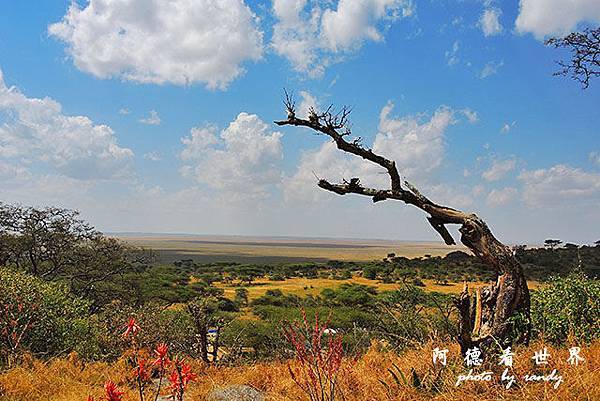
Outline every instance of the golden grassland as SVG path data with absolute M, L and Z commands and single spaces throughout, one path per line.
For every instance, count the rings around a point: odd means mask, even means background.
M 265 278 L 255 280 L 252 285 L 242 287 L 248 289 L 248 296 L 250 300 L 255 299 L 263 295 L 269 290 L 279 289 L 285 294 L 293 294 L 302 297 L 309 295 L 317 295 L 327 288 L 335 289 L 344 284 L 353 283 L 377 287 L 378 291 L 386 291 L 397 290 L 403 285 L 399 283 L 383 283 L 378 280 L 372 280 L 359 276 L 355 276 L 350 279 L 340 280 L 320 278 L 300 278 L 296 277 L 287 279 L 282 281 L 271 281 Z M 426 291 L 433 291 L 448 294 L 457 294 L 461 292 L 463 288 L 463 283 L 450 283 L 442 285 L 437 283 L 433 280 L 425 279 L 424 281 Z M 226 297 L 233 299 L 235 295 L 235 289 L 241 287 L 228 283 L 224 283 L 218 282 L 213 284 L 215 287 L 223 289 Z M 469 284 L 469 288 L 477 288 L 486 284 L 485 282 L 473 282 Z M 534 289 L 538 287 L 539 283 L 535 281 L 528 281 L 529 289 Z
M 138 235 L 118 235 L 117 237 L 132 244 L 149 248 L 160 252 L 163 251 L 175 253 L 182 258 L 190 257 L 202 261 L 204 257 L 210 257 L 214 260 L 221 258 L 228 260 L 235 257 L 244 258 L 254 258 L 259 261 L 263 258 L 274 258 L 296 260 L 320 260 L 365 261 L 380 260 L 390 253 L 411 258 L 427 255 L 438 256 L 443 256 L 455 250 L 467 250 L 462 246 L 447 246 L 441 242 L 414 242 L 379 240 L 291 238 L 265 237 L 207 236 L 183 235 Z
M 467 372 L 460 358 L 458 346 L 454 344 L 449 346 L 448 366 L 444 367 L 433 365 L 431 357 L 433 348 L 444 344 L 430 344 L 399 354 L 384 351 L 374 344 L 366 355 L 354 359 L 346 357 L 338 382 L 346 401 L 364 401 L 387 400 L 399 401 L 444 400 L 478 401 L 497 400 L 584 400 L 589 401 L 600 400 L 600 340 L 590 345 L 583 345 L 581 354 L 586 360 L 578 366 L 572 366 L 566 361 L 569 355 L 567 345 L 559 348 L 540 343 L 514 349 L 515 355 L 514 369 L 510 372 L 517 377 L 517 384 L 507 391 L 499 381 L 503 368 L 494 362 L 477 370 L 492 370 L 494 374 L 492 382 L 468 382 L 458 387 L 454 386 L 459 375 Z M 132 374 L 124 359 L 110 364 L 101 362 L 85 363 L 72 356 L 44 362 L 30 359 L 20 366 L 0 374 L 0 399 L 7 401 L 83 401 L 90 394 L 101 400 L 104 380 L 111 379 L 126 391 L 125 401 L 137 400 L 135 391 L 128 379 Z M 196 361 L 190 362 L 199 375 L 198 380 L 190 385 L 186 400 L 203 400 L 214 389 L 233 384 L 249 385 L 265 393 L 268 401 L 301 400 L 307 399 L 289 376 L 287 362 L 281 361 L 232 367 L 208 367 Z M 563 376 L 564 382 L 555 390 L 553 382 L 536 382 L 524 383 L 524 374 L 549 374 L 554 368 Z M 395 364 L 410 381 L 412 367 L 424 385 L 421 389 L 410 383 L 395 383 L 388 371 Z M 547 366 L 535 366 L 531 358 L 534 352 L 544 346 L 548 347 L 550 358 Z M 430 384 L 434 376 L 439 376 L 438 390 L 433 390 Z M 380 379 L 388 383 L 389 387 L 382 385 Z
M 170 252 L 180 258 L 192 257 L 201 262 L 209 257 L 215 260 L 235 258 L 249 258 L 259 263 L 262 258 L 278 258 L 282 261 L 305 260 L 335 260 L 360 262 L 378 260 L 390 253 L 411 258 L 428 255 L 435 256 L 443 256 L 455 250 L 468 251 L 462 246 L 448 246 L 440 242 L 415 242 L 379 240 L 300 238 L 215 236 L 181 235 L 123 234 L 116 237 L 135 245 L 142 246 L 161 252 Z M 374 286 L 381 291 L 398 289 L 400 284 L 389 284 L 356 276 L 347 280 L 292 278 L 282 281 L 270 281 L 264 278 L 255 280 L 253 284 L 245 287 L 249 292 L 249 299 L 255 299 L 263 295 L 269 290 L 278 289 L 287 294 L 293 294 L 303 297 L 309 295 L 319 295 L 323 289 L 330 288 L 334 289 L 345 283 L 354 283 Z M 426 285 L 425 290 L 454 294 L 460 293 L 463 287 L 463 283 L 449 283 L 445 285 L 436 284 L 434 280 L 423 280 Z M 227 297 L 233 299 L 237 286 L 227 283 L 215 283 L 214 285 L 224 290 Z M 482 282 L 468 284 L 473 288 L 487 284 Z M 536 288 L 539 283 L 529 282 L 530 288 Z

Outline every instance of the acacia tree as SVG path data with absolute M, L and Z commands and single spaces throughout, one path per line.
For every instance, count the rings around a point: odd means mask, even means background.
M 297 118 L 294 99 L 286 92 L 284 103 L 287 113 L 287 119 L 274 122 L 280 126 L 294 126 L 310 128 L 317 133 L 331 137 L 339 150 L 358 156 L 385 169 L 390 179 L 390 188 L 378 189 L 363 186 L 358 177 L 338 183 L 333 183 L 321 178 L 317 185 L 321 188 L 339 195 L 356 194 L 370 197 L 375 202 L 390 200 L 400 201 L 418 208 L 427 214 L 427 221 L 442 238 L 447 245 L 456 245 L 455 241 L 446 226 L 453 224 L 460 225 L 461 242 L 486 264 L 497 273 L 497 281 L 470 294 L 466 282 L 463 291 L 455 303 L 459 313 L 459 334 L 458 339 L 463 354 L 468 349 L 476 346 L 485 349 L 494 344 L 505 345 L 513 341 L 528 342 L 530 329 L 530 296 L 523 270 L 512 249 L 497 240 L 483 220 L 473 213 L 469 213 L 435 203 L 422 194 L 416 187 L 401 178 L 395 162 L 364 147 L 359 139 L 348 140 L 352 134 L 348 121 L 350 110 L 347 106 L 336 112 L 331 106 L 319 114 L 313 107 L 309 109 L 308 119 Z M 519 335 L 515 337 L 516 321 L 524 321 Z
M 562 244 L 562 241 L 557 239 L 546 239 L 544 242 L 544 246 L 553 250 L 561 244 Z
M 553 37 L 545 41 L 546 45 L 552 46 L 556 48 L 565 48 L 570 50 L 571 54 L 571 59 L 567 61 L 559 61 L 556 63 L 562 68 L 553 74 L 559 76 L 571 76 L 571 78 L 581 83 L 584 89 L 588 88 L 590 79 L 594 77 L 600 76 L 600 27 L 593 29 L 588 28 L 581 32 L 574 32 L 561 38 Z
M 212 363 L 216 364 L 218 360 L 218 356 L 220 345 L 220 340 L 221 331 L 226 324 L 225 318 L 219 312 L 218 299 L 211 297 L 206 297 L 202 298 L 198 298 L 187 305 L 188 312 L 193 318 L 196 334 L 198 351 L 202 360 L 205 362 L 210 363 L 209 353 L 212 358 Z M 210 342 L 209 333 L 212 329 L 214 334 Z M 210 345 L 212 349 L 209 351 Z
M 0 203 L 0 266 L 10 266 L 46 280 L 60 280 L 68 283 L 71 291 L 77 295 L 93 299 L 95 305 L 108 300 L 103 292 L 112 292 L 110 288 L 103 288 L 108 279 L 131 272 L 141 271 L 149 264 L 153 257 L 152 253 L 141 248 L 131 246 L 119 240 L 105 236 L 79 217 L 79 212 L 67 209 L 54 207 L 38 208 Z

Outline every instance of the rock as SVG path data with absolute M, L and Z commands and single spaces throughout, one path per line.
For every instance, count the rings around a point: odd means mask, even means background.
M 232 385 L 214 390 L 209 393 L 207 397 L 207 401 L 264 401 L 265 399 L 264 394 L 250 386 L 242 385 Z

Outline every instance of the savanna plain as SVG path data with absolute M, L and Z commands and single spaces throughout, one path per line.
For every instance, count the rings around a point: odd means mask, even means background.
M 100 235 L 86 239 L 94 244 L 89 253 L 57 246 L 53 251 L 65 257 L 64 265 L 58 269 L 30 244 L 21 244 L 40 257 L 35 266 L 7 257 L 0 271 L 2 298 L 2 370 L 0 374 L 0 400 L 263 400 L 600 400 L 599 330 L 600 286 L 595 278 L 600 268 L 600 245 L 569 244 L 514 247 L 524 268 L 532 295 L 533 335 L 528 345 L 514 346 L 514 364 L 505 373 L 497 352 L 490 352 L 481 365 L 466 366 L 457 341 L 458 329 L 454 303 L 466 286 L 474 292 L 496 277 L 462 246 L 448 247 L 440 243 L 316 238 L 280 238 L 131 234 Z M 539 364 L 531 357 L 544 348 L 549 355 L 547 364 Z M 488 374 L 489 380 L 458 380 L 469 372 L 473 375 Z M 447 349 L 445 364 L 432 359 L 435 350 Z M 579 347 L 582 360 L 573 365 L 569 349 Z M 517 379 L 508 389 L 501 376 L 508 372 Z M 77 270 L 69 270 L 67 258 L 79 257 Z M 559 386 L 551 377 L 561 375 Z M 541 379 L 527 381 L 533 374 Z

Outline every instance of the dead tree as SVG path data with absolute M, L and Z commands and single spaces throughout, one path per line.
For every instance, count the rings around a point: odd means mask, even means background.
M 495 344 L 504 346 L 512 342 L 528 342 L 530 329 L 530 296 L 523 270 L 511 249 L 496 239 L 484 221 L 476 215 L 437 204 L 426 197 L 407 181 L 402 181 L 395 162 L 375 153 L 370 149 L 363 147 L 360 140 L 346 140 L 352 135 L 348 123 L 349 109 L 345 107 L 336 112 L 331 105 L 325 112 L 319 113 L 311 108 L 307 119 L 297 117 L 293 98 L 286 93 L 285 105 L 287 110 L 287 120 L 275 121 L 278 126 L 288 125 L 309 128 L 318 133 L 330 137 L 340 150 L 358 156 L 379 166 L 386 170 L 390 178 L 390 189 L 374 189 L 362 185 L 359 178 L 352 178 L 341 183 L 332 183 L 324 179 L 318 180 L 318 186 L 323 189 L 340 195 L 355 194 L 371 197 L 373 202 L 388 200 L 396 200 L 415 206 L 427 214 L 427 220 L 447 245 L 455 245 L 455 241 L 445 225 L 455 224 L 460 225 L 461 242 L 486 264 L 497 273 L 497 281 L 470 294 L 466 283 L 462 293 L 455 302 L 459 313 L 459 341 L 463 354 L 468 349 L 476 346 L 484 350 Z M 521 330 L 520 335 L 515 335 L 517 321 L 525 323 L 518 325 Z
M 552 46 L 556 48 L 566 48 L 570 50 L 571 54 L 571 59 L 567 61 L 557 61 L 557 64 L 562 68 L 553 74 L 557 76 L 566 76 L 570 75 L 572 79 L 579 81 L 584 89 L 588 88 L 589 84 L 591 78 L 600 76 L 600 27 L 593 29 L 587 28 L 582 32 L 574 32 L 564 37 L 560 38 L 553 37 L 545 41 L 546 45 Z

